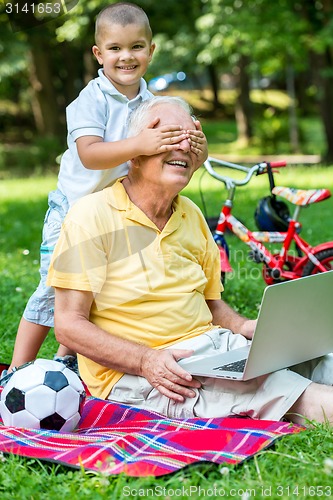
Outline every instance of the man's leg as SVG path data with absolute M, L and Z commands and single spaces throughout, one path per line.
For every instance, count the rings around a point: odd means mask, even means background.
M 314 383 L 311 383 L 302 394 L 285 415 L 287 419 L 297 424 L 306 425 L 308 420 L 314 420 L 320 423 L 328 422 L 328 423 L 333 424 L 333 387 L 326 385 Z
M 333 356 L 329 355 L 296 366 L 291 369 L 282 370 L 244 382 L 209 378 L 199 378 L 203 386 L 198 390 L 196 398 L 189 398 L 182 404 L 171 401 L 156 390 L 143 378 L 125 374 L 115 385 L 107 398 L 111 400 L 155 411 L 172 418 L 189 418 L 198 417 L 207 418 L 233 416 L 247 416 L 255 419 L 278 420 L 285 417 L 294 422 L 304 425 L 308 419 L 320 422 L 330 421 L 333 426 L 333 389 L 330 385 L 333 381 Z M 237 342 L 247 344 L 246 339 L 240 335 L 234 335 L 216 330 L 177 344 L 183 348 L 193 349 L 197 354 L 223 352 L 238 347 Z M 312 377 L 316 381 L 311 383 Z

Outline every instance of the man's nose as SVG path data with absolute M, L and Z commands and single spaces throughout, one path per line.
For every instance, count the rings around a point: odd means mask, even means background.
M 180 149 L 185 152 L 189 152 L 190 150 L 190 144 L 187 138 L 183 139 L 179 144 L 179 149 Z

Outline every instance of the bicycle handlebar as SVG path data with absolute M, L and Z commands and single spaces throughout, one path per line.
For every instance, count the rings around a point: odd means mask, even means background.
M 287 163 L 285 160 L 280 160 L 282 161 L 266 162 L 271 167 L 273 168 L 284 167 L 288 164 Z
M 225 184 L 227 188 L 231 188 L 235 186 L 239 186 L 246 185 L 250 180 L 254 174 L 259 175 L 263 173 L 266 173 L 268 168 L 270 167 L 274 168 L 286 166 L 286 161 L 264 162 L 259 163 L 251 167 L 245 167 L 245 166 L 229 162 L 212 157 L 208 157 L 206 161 L 204 162 L 204 166 L 210 175 Z M 246 173 L 246 177 L 240 180 L 234 179 L 230 177 L 218 174 L 213 167 L 211 163 L 215 163 L 232 169 L 241 171 Z

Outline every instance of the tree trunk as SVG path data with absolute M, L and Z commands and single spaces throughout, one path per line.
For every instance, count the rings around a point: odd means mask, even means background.
M 322 73 L 320 76 L 322 85 L 322 93 L 320 103 L 321 114 L 323 122 L 326 139 L 327 148 L 325 153 L 324 160 L 329 163 L 333 163 L 333 118 L 332 114 L 333 104 L 333 78 L 332 74 L 333 70 L 333 63 L 330 52 L 328 48 L 322 58 L 324 61 L 325 74 Z
M 101 66 L 98 64 L 93 55 L 91 51 L 91 49 L 86 49 L 83 56 L 84 68 L 84 85 L 87 85 L 89 81 L 90 81 L 98 76 L 97 74 L 98 70 Z
M 219 83 L 218 76 L 215 66 L 211 63 L 207 68 L 212 90 L 213 92 L 213 107 L 214 111 L 219 110 L 217 109 L 222 109 L 223 107 L 219 100 L 219 91 L 220 87 Z
M 318 89 L 318 96 L 319 109 L 323 125 L 323 128 L 326 141 L 326 151 L 324 152 L 323 159 L 328 163 L 333 163 L 333 118 L 332 114 L 333 104 L 333 76 L 331 76 L 333 72 L 333 61 L 329 50 L 328 49 L 322 54 L 312 54 L 311 61 L 312 59 L 312 66 L 314 69 L 314 76 Z
M 248 144 L 253 136 L 252 123 L 252 107 L 250 99 L 250 82 L 248 72 L 248 65 L 249 61 L 247 56 L 241 55 L 238 66 L 238 94 L 236 102 L 235 113 L 238 135 L 238 141 L 245 145 Z
M 302 71 L 298 71 L 295 74 L 295 90 L 298 112 L 300 116 L 306 116 L 313 113 L 313 99 L 308 96 L 307 92 L 309 84 L 312 80 L 312 71 L 309 69 Z M 310 60 L 308 65 L 311 66 Z
M 326 141 L 326 151 L 324 154 L 324 160 L 329 163 L 333 163 L 333 118 L 332 114 L 333 104 L 333 51 L 331 46 L 328 41 L 325 41 L 325 48 L 321 49 L 320 53 L 310 52 L 311 67 L 313 71 L 314 79 L 318 88 L 318 95 L 319 107 L 323 125 Z M 322 0 L 319 4 L 322 8 L 319 15 L 317 10 L 315 0 L 300 3 L 302 15 L 309 24 L 311 35 L 320 38 L 323 34 L 323 30 L 328 28 L 331 19 L 333 8 L 333 0 Z
M 299 138 L 298 123 L 296 109 L 295 81 L 295 74 L 294 69 L 290 61 L 287 65 L 286 74 L 286 83 L 287 91 L 289 98 L 290 102 L 289 107 L 289 137 L 292 153 L 299 153 Z
M 47 38 L 40 35 L 42 28 L 40 27 L 38 31 L 31 35 L 30 39 L 29 68 L 29 77 L 33 93 L 32 100 L 32 106 L 37 130 L 42 135 L 58 135 L 60 131 L 59 111 L 58 109 L 56 92 L 54 87 L 51 66 L 50 53 L 52 49 L 47 42 Z

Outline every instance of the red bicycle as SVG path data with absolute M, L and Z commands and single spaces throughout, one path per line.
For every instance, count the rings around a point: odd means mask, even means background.
M 264 162 L 248 167 L 220 160 L 209 156 L 204 165 L 208 173 L 217 180 L 224 183 L 227 189 L 227 197 L 222 207 L 217 224 L 213 231 L 214 238 L 219 248 L 221 265 L 221 278 L 224 282 L 225 273 L 233 271 L 229 261 L 229 247 L 224 235 L 228 229 L 250 248 L 250 256 L 253 261 L 263 265 L 263 278 L 268 285 L 285 280 L 290 280 L 309 275 L 327 271 L 333 269 L 333 240 L 313 247 L 300 236 L 302 226 L 299 220 L 301 209 L 309 205 L 329 198 L 331 194 L 328 189 L 312 189 L 306 190 L 275 186 L 274 173 L 277 168 L 286 166 L 286 162 Z M 237 187 L 246 185 L 256 173 L 255 175 L 268 174 L 271 194 L 259 201 L 255 214 L 255 218 L 259 231 L 251 231 L 238 219 L 232 213 L 234 196 Z M 218 173 L 215 168 L 219 166 L 226 167 L 243 172 L 245 176 L 239 180 Z M 277 253 L 273 253 L 264 245 L 268 243 L 280 244 L 282 249 Z M 277 196 L 285 199 L 295 206 L 294 212 L 291 217 L 287 203 L 276 199 Z M 296 247 L 296 253 L 293 248 L 293 242 Z

